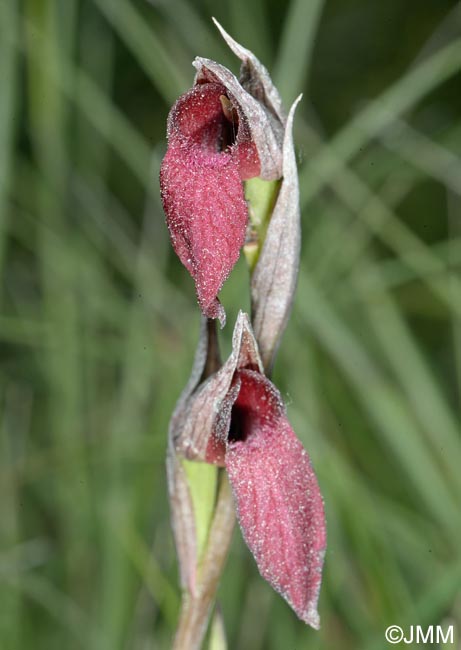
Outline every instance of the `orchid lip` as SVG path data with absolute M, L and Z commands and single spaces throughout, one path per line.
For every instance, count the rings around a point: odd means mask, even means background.
M 315 628 L 319 627 L 317 607 L 326 540 L 323 500 L 308 456 L 290 426 L 280 394 L 270 381 L 258 371 L 242 369 L 236 372 L 238 390 L 229 419 L 225 458 L 225 465 L 233 489 L 239 523 L 246 542 L 255 559 L 261 574 L 285 599 L 301 619 Z
M 198 84 L 182 96 L 171 109 L 168 121 L 168 149 L 161 166 L 160 179 L 162 200 L 173 246 L 181 261 L 195 281 L 198 301 L 204 315 L 210 318 L 219 318 L 222 327 L 225 322 L 225 312 L 217 297 L 221 288 L 239 257 L 245 238 L 248 216 L 248 210 L 244 195 L 242 179 L 258 175 L 260 167 L 258 156 L 244 123 L 243 117 L 233 118 L 234 112 L 239 110 L 230 98 L 223 84 L 210 81 Z

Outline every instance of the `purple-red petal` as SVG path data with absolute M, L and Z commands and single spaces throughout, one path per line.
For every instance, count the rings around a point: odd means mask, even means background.
M 301 619 L 315 628 L 320 627 L 317 606 L 326 541 L 326 532 L 323 502 L 317 481 L 308 455 L 295 435 L 287 419 L 284 406 L 279 393 L 270 381 L 260 373 L 249 370 L 241 370 L 236 373 L 236 378 L 240 383 L 240 389 L 233 407 L 225 463 L 235 496 L 239 521 L 246 542 L 254 556 L 261 574 L 287 601 Z
M 207 83 L 196 86 L 179 98 L 170 113 L 168 127 L 169 146 L 161 167 L 160 180 L 162 199 L 173 246 L 181 261 L 194 279 L 199 303 L 204 315 L 210 318 L 219 318 L 223 325 L 225 318 L 224 310 L 216 297 L 237 260 L 244 241 L 248 214 L 242 184 L 242 157 L 236 144 L 220 150 L 227 126 L 222 108 L 221 97 L 227 92 L 221 84 Z

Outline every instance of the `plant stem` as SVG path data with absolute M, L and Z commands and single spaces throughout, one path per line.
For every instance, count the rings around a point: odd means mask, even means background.
M 235 520 L 235 508 L 231 488 L 225 472 L 221 470 L 220 483 L 215 512 L 202 562 L 197 573 L 197 581 L 195 593 L 184 592 L 183 597 L 180 617 L 174 641 L 173 650 L 200 650 L 206 630 L 211 608 L 218 586 L 232 536 Z

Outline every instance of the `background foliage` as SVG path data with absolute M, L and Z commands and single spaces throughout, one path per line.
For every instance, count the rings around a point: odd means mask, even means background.
M 191 280 L 171 252 L 160 203 L 157 176 L 165 145 L 165 120 L 172 101 L 192 84 L 194 55 L 203 55 L 239 69 L 209 20 L 214 14 L 235 38 L 254 51 L 271 70 L 287 104 L 303 89 L 304 97 L 296 119 L 303 211 L 302 266 L 294 311 L 277 360 L 275 380 L 288 400 L 290 420 L 313 458 L 326 501 L 329 543 L 321 602 L 322 632 L 309 631 L 261 579 L 237 531 L 219 595 L 231 649 L 377 650 L 387 647 L 383 635 L 386 625 L 460 623 L 461 539 L 459 514 L 461 370 L 461 4 L 446 0 L 230 0 L 154 0 L 0 0 L 0 335 L 1 357 L 0 384 L 0 648 L 4 649 L 168 649 L 177 614 L 179 593 L 166 496 L 164 461 L 168 417 L 188 375 L 198 331 L 199 316 Z M 244 264 L 240 262 L 222 293 L 229 324 L 223 333 L 225 352 L 247 279 Z

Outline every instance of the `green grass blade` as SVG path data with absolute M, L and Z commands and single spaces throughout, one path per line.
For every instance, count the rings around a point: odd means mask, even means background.
M 435 88 L 458 72 L 461 67 L 461 39 L 457 39 L 442 48 L 436 53 L 400 78 L 377 98 L 369 103 L 367 107 L 358 112 L 338 134 L 305 165 L 300 174 L 301 202 L 304 207 L 324 186 L 332 181 L 343 165 L 353 158 L 368 141 L 383 131 L 394 119 L 410 109 Z
M 208 16 L 204 19 L 194 6 L 186 0 L 157 0 L 154 5 L 157 11 L 168 20 L 174 28 L 178 40 L 187 45 L 192 57 L 201 56 L 215 60 L 230 67 L 235 59 Z M 189 81 L 189 87 L 192 81 L 192 75 Z M 191 76 L 193 71 L 191 67 Z
M 13 144 L 16 132 L 15 113 L 17 77 L 18 72 L 15 43 L 18 19 L 18 7 L 16 1 L 0 3 L 0 76 L 1 82 L 0 105 L 0 274 L 3 270 L 3 259 L 6 247 L 7 227 L 7 211 L 6 206 L 8 186 L 13 162 Z
M 304 89 L 308 79 L 316 34 L 325 0 L 312 0 L 308 2 L 304 0 L 291 0 L 284 24 L 276 62 L 273 72 L 273 80 L 287 106 L 289 106 L 302 89 Z
M 345 325 L 339 319 L 333 310 L 322 298 L 319 292 L 303 273 L 300 278 L 299 294 L 303 296 L 303 300 L 297 303 L 299 312 L 304 322 L 319 339 L 348 377 L 358 397 L 395 455 L 407 477 L 424 501 L 431 514 L 444 526 L 453 531 L 459 531 L 456 501 L 448 488 L 429 451 L 421 442 L 421 437 L 404 402 L 391 385 L 382 378 L 377 368 L 371 364 L 364 350 Z
M 378 194 L 372 191 L 359 175 L 345 166 L 329 146 L 325 145 L 322 151 L 323 160 L 328 160 L 331 166 L 336 168 L 336 178 L 333 188 L 335 192 L 345 204 L 366 226 L 369 232 L 360 238 L 350 238 L 351 250 L 350 255 L 357 256 L 358 252 L 365 247 L 372 235 L 376 235 L 397 254 L 401 261 L 418 275 L 427 279 L 427 283 L 433 292 L 447 304 L 450 309 L 459 310 L 459 304 L 453 300 L 453 290 L 461 292 L 461 280 L 454 274 L 450 274 L 445 262 L 432 254 L 431 250 L 399 219 Z M 439 273 L 450 279 L 450 286 L 438 279 Z M 336 240 L 337 246 L 342 240 Z
M 434 372 L 430 370 L 411 332 L 394 302 L 382 292 L 371 304 L 368 312 L 373 329 L 379 340 L 387 361 L 393 368 L 397 379 L 419 419 L 421 427 L 425 432 L 432 446 L 432 454 L 444 469 L 446 480 L 454 485 L 457 484 L 461 495 L 461 477 L 459 473 L 459 423 L 442 393 Z
M 412 127 L 403 120 L 396 120 L 395 127 L 384 132 L 380 139 L 384 145 L 401 156 L 412 165 L 420 169 L 430 177 L 437 179 L 453 192 L 461 195 L 461 143 L 459 143 L 458 155 L 434 141 L 430 138 Z M 456 146 L 457 142 L 457 134 L 453 132 L 450 142 Z
M 250 3 L 245 0 L 234 0 L 227 5 L 230 16 L 230 25 L 229 30 L 224 22 L 222 23 L 225 29 L 239 42 L 245 47 L 249 48 L 267 67 L 271 67 L 273 56 L 269 40 L 269 32 L 267 11 L 268 11 L 267 3 L 263 0 L 253 0 Z M 258 25 L 258 29 L 254 28 Z
M 177 64 L 173 53 L 167 50 L 154 30 L 150 29 L 135 6 L 125 0 L 119 0 L 115 3 L 111 0 L 94 0 L 95 3 L 120 37 L 127 45 L 168 105 L 173 103 L 191 84 L 192 74 L 190 79 Z

